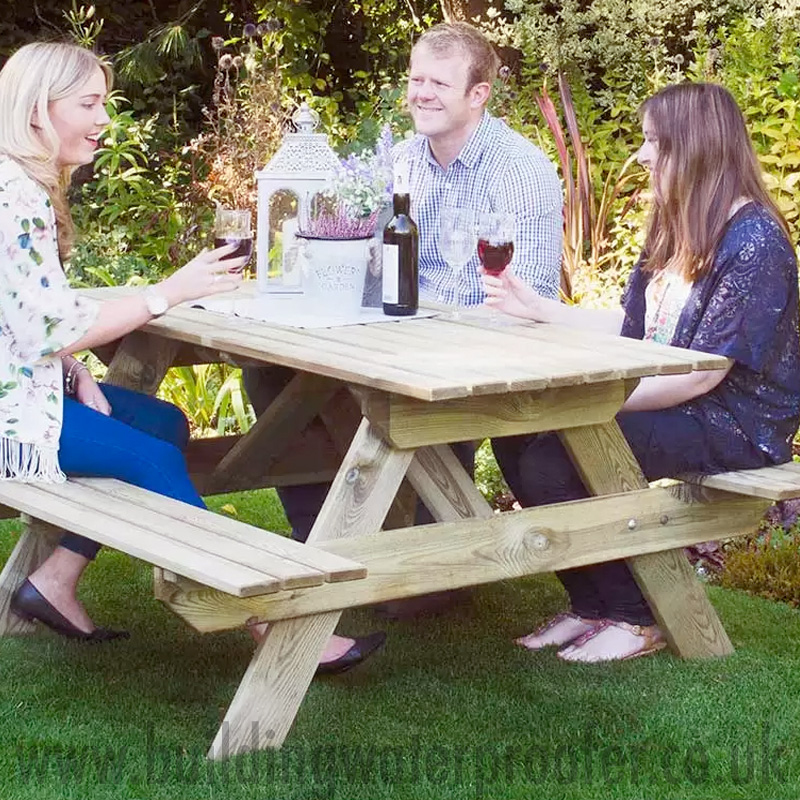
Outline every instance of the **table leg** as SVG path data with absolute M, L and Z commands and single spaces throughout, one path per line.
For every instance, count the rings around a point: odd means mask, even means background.
M 733 652 L 733 647 L 715 611 L 681 549 L 628 558 L 628 563 L 660 626 L 674 652 L 684 658 L 693 658 L 728 655 Z M 648 487 L 647 482 L 616 421 L 603 424 L 562 430 L 559 435 L 589 491 L 596 495 L 608 494 Z
M 152 395 L 156 393 L 167 371 L 171 367 L 180 346 L 179 341 L 153 336 L 142 331 L 134 331 L 126 336 L 118 347 L 106 373 L 104 380 L 109 383 Z
M 267 471 L 272 463 L 279 458 L 313 419 L 338 389 L 340 385 L 333 380 L 309 373 L 297 373 L 258 419 L 251 429 L 221 460 L 209 478 L 209 491 L 218 486 L 223 487 L 231 474 L 253 474 L 256 469 L 262 473 Z
M 21 619 L 11 612 L 9 606 L 11 598 L 16 590 L 29 574 L 36 570 L 49 556 L 56 546 L 63 532 L 59 529 L 42 521 L 22 515 L 25 526 L 15 547 L 0 574 L 0 636 L 32 633 L 36 629 L 35 625 Z
M 338 623 L 341 613 L 337 611 L 277 622 L 268 627 L 210 749 L 208 758 L 218 759 L 255 749 L 280 747 L 292 724 L 326 644 Z M 309 543 L 375 533 L 379 530 L 414 455 L 414 450 L 395 450 L 383 440 L 367 420 L 362 420 L 309 537 Z

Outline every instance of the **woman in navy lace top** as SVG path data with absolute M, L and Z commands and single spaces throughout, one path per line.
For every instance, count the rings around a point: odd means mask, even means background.
M 484 276 L 489 303 L 511 314 L 656 341 L 728 357 L 732 361 L 726 369 L 644 378 L 625 403 L 617 419 L 648 480 L 694 471 L 709 473 L 782 463 L 791 459 L 791 442 L 800 421 L 800 348 L 797 264 L 784 219 L 766 191 L 741 113 L 731 95 L 721 86 L 701 83 L 669 86 L 643 104 L 643 144 L 637 157 L 650 170 L 653 200 L 644 254 L 631 274 L 619 311 L 580 309 L 542 298 L 512 275 Z M 604 661 L 645 655 L 665 645 L 650 609 L 625 563 L 618 561 L 557 573 L 570 597 L 571 609 L 517 642 L 531 650 L 559 645 L 559 656 L 568 661 Z M 501 468 L 522 506 L 578 499 L 588 494 L 556 435 L 548 434 L 498 439 L 493 444 Z

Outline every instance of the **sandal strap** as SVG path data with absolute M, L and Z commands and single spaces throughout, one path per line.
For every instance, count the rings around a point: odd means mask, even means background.
M 565 612 L 561 612 L 553 617 L 538 628 L 533 632 L 533 636 L 540 636 L 547 632 L 560 623 L 568 619 L 573 619 L 578 620 L 582 618 L 570 611 Z
M 569 643 L 569 646 L 574 647 L 580 647 L 612 624 L 610 620 L 601 619 L 588 630 Z

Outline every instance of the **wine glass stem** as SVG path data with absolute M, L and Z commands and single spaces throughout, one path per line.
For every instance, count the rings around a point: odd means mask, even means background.
M 455 321 L 460 318 L 459 305 L 459 287 L 460 272 L 453 268 L 453 280 L 452 284 L 453 298 L 453 306 L 452 317 Z

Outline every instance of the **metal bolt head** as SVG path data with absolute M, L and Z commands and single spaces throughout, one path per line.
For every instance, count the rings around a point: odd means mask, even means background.
M 346 474 L 345 478 L 345 482 L 349 485 L 354 484 L 357 480 L 359 476 L 360 472 L 358 468 L 354 467 L 349 470 Z
M 661 516 L 659 521 L 661 525 L 666 525 L 669 521 L 669 516 L 665 514 Z
M 628 529 L 632 531 L 636 529 L 637 525 L 637 520 L 634 518 L 629 519 L 629 520 L 627 525 Z

